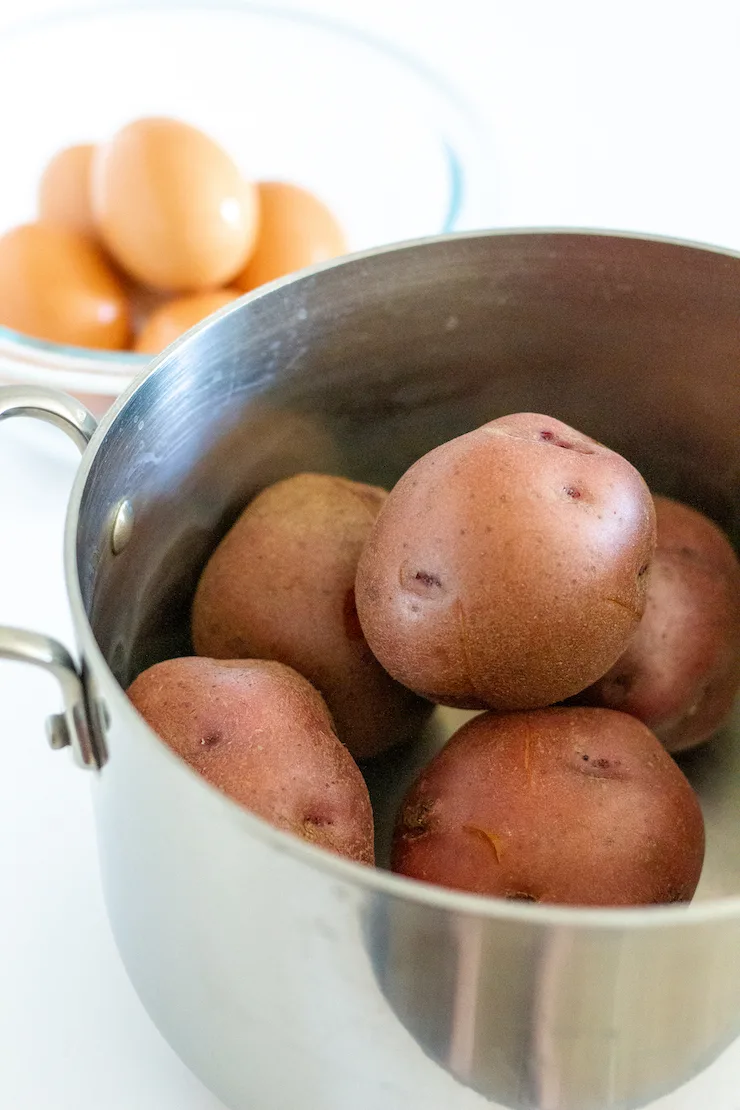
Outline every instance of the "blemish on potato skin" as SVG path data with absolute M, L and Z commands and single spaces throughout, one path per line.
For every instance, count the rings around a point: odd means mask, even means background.
M 307 841 L 322 847 L 332 847 L 332 832 L 333 820 L 322 818 L 317 815 L 307 815 L 295 830 L 298 836 Z
M 632 606 L 616 598 L 611 597 L 607 597 L 602 600 L 618 607 L 632 616 L 635 620 L 639 622 L 642 616 L 641 612 Z
M 418 570 L 414 576 L 416 582 L 420 582 L 423 586 L 433 588 L 441 588 L 442 584 L 441 579 L 436 575 L 430 572 Z
M 584 752 L 576 753 L 575 769 L 587 777 L 615 779 L 622 777 L 622 765 L 621 760 L 597 756 L 593 757 Z
M 483 839 L 489 845 L 493 852 L 497 863 L 500 864 L 503 851 L 503 839 L 491 831 L 476 825 L 463 825 L 463 831 Z
M 572 442 L 561 437 L 551 430 L 544 429 L 539 432 L 539 441 L 562 449 L 569 450 L 584 454 L 594 454 L 595 452 L 584 444 L 576 442 Z
M 403 590 L 421 597 L 432 597 L 444 595 L 445 591 L 441 577 L 433 570 L 417 566 L 407 561 L 401 565 L 399 572 L 399 583 Z
M 311 827 L 312 828 L 316 828 L 333 825 L 333 823 L 331 819 L 317 815 L 313 815 L 309 814 L 304 817 L 303 823 L 305 828 Z
M 223 739 L 223 734 L 217 731 L 214 731 L 201 738 L 200 745 L 205 748 L 211 748 L 217 746 Z
M 401 822 L 402 831 L 404 836 L 411 839 L 420 837 L 430 832 L 431 815 L 435 804 L 427 799 L 406 806 L 403 812 Z

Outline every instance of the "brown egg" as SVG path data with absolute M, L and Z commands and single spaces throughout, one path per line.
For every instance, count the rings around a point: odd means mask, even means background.
M 56 224 L 93 237 L 95 232 L 90 195 L 90 176 L 94 145 L 82 144 L 60 150 L 48 164 L 41 177 L 38 190 L 38 206 L 39 220 Z
M 97 148 L 92 167 L 92 204 L 100 236 L 113 257 L 132 277 L 155 288 L 176 291 L 194 291 L 224 285 L 243 268 L 255 242 L 258 218 L 257 188 L 243 179 L 236 164 L 215 142 L 195 128 L 173 119 L 141 119 L 122 128 L 109 142 Z
M 343 232 L 329 209 L 313 194 L 294 185 L 280 182 L 259 182 L 258 186 L 260 206 L 260 227 L 256 245 L 247 265 L 233 283 L 242 291 L 247 291 L 307 266 L 331 259 L 346 252 L 347 248 Z
M 158 353 L 197 323 L 211 314 L 239 297 L 239 293 L 228 290 L 218 290 L 211 292 L 189 295 L 167 301 L 152 312 L 135 341 L 133 349 L 141 353 Z
M 77 232 L 51 224 L 33 223 L 16 227 L 0 238 L 0 323 L 34 337 L 58 343 L 106 349 L 119 349 L 126 346 L 129 330 L 127 305 L 121 285 L 98 248 L 86 237 Z

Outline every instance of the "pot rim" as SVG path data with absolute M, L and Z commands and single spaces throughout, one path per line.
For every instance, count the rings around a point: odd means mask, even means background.
M 380 256 L 457 240 L 522 236 L 557 237 L 576 236 L 608 238 L 660 244 L 727 257 L 740 262 L 740 252 L 719 246 L 666 236 L 597 228 L 541 227 L 514 227 L 448 233 L 372 248 L 313 266 L 268 284 L 225 306 L 205 321 L 198 324 L 154 358 L 117 399 L 100 422 L 82 458 L 71 492 L 65 521 L 64 557 L 67 592 L 80 652 L 93 672 L 103 668 L 120 692 L 118 711 L 128 720 L 128 728 L 137 729 L 226 806 L 248 834 L 343 883 L 356 887 L 356 893 L 389 897 L 437 910 L 484 920 L 503 921 L 541 928 L 616 930 L 632 933 L 643 929 L 702 926 L 740 917 L 740 895 L 709 899 L 688 905 L 600 908 L 525 903 L 452 890 L 351 861 L 303 841 L 299 837 L 275 827 L 226 796 L 170 751 L 133 707 L 113 675 L 97 643 L 83 603 L 76 557 L 77 535 L 82 496 L 95 458 L 104 445 L 108 432 L 143 382 L 193 337 L 244 306 L 329 269 L 334 269 Z

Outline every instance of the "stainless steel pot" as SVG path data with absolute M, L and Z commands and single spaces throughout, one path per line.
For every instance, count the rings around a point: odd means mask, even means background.
M 731 730 L 684 762 L 701 795 L 708 826 L 708 856 L 699 898 L 692 907 L 610 911 L 539 907 L 459 895 L 352 865 L 274 830 L 209 787 L 168 751 L 135 713 L 121 690 L 145 664 L 187 649 L 187 609 L 199 568 L 238 510 L 259 487 L 302 467 L 390 484 L 413 459 L 439 442 L 502 413 L 543 410 L 625 452 L 657 490 L 680 496 L 706 510 L 737 536 L 740 517 L 740 256 L 663 241 L 595 234 L 526 232 L 455 236 L 359 256 L 299 276 L 244 299 L 167 351 L 121 400 L 97 428 L 79 403 L 41 391 L 3 391 L 0 416 L 29 413 L 60 423 L 85 449 L 69 507 L 66 540 L 67 581 L 79 647 L 79 669 L 62 647 L 38 636 L 2 629 L 0 653 L 46 666 L 63 682 L 64 711 L 49 724 L 53 747 L 71 745 L 93 779 L 104 885 L 111 921 L 130 976 L 156 1023 L 185 1061 L 231 1108 L 254 1110 L 469 1110 L 497 1104 L 522 1110 L 587 1110 L 646 1105 L 706 1067 L 740 1032 L 740 743 Z M 421 754 L 388 756 L 369 773 L 379 812 L 379 851 L 385 851 L 389 814 L 409 777 L 450 725 L 441 721 Z M 736 1103 L 716 1097 L 711 1110 L 737 1110 Z

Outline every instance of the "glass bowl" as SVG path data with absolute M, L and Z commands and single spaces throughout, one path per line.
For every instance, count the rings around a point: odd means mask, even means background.
M 343 223 L 351 250 L 457 229 L 489 226 L 497 220 L 496 175 L 487 130 L 458 94 L 422 63 L 364 33 L 310 14 L 280 11 L 246 3 L 96 4 L 95 8 L 71 10 L 13 26 L 0 35 L 0 102 L 14 107 L 0 119 L 0 141 L 7 165 L 0 190 L 0 231 L 35 217 L 36 190 L 42 169 L 53 154 L 69 144 L 104 139 L 126 122 L 144 115 L 173 115 L 202 128 L 227 148 L 250 177 L 287 179 L 314 191 L 325 200 Z M 74 393 L 99 415 L 147 363 L 149 356 L 69 347 L 38 341 L 0 326 L 0 381 L 51 385 Z

